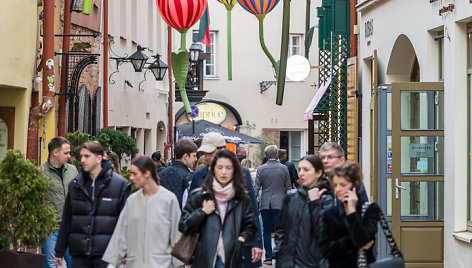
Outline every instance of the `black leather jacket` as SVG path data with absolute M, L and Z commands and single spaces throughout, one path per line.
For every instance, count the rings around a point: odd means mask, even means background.
M 320 225 L 322 212 L 334 205 L 332 191 L 328 190 L 318 200 L 312 201 L 309 200 L 307 190 L 303 188 L 288 191 L 283 203 L 275 233 L 275 240 L 276 246 L 273 253 L 276 259 L 276 267 L 289 268 L 293 267 L 312 268 L 323 267 L 323 259 L 319 247 Z
M 202 208 L 203 200 L 213 199 L 208 193 L 198 188 L 191 192 L 188 202 L 183 210 L 181 220 L 179 224 L 179 231 L 185 234 L 193 234 L 199 231 L 200 237 L 194 253 L 192 264 L 192 268 L 210 268 L 214 267 L 217 254 L 217 246 L 220 233 L 222 234 L 225 251 L 225 268 L 239 268 L 243 266 L 242 243 L 237 240 L 239 236 L 245 237 L 245 244 L 250 245 L 254 240 L 257 230 L 257 226 L 254 219 L 254 211 L 250 199 L 247 195 L 243 199 L 234 198 L 228 202 L 224 223 L 222 224 L 217 209 L 210 215 L 205 214 Z

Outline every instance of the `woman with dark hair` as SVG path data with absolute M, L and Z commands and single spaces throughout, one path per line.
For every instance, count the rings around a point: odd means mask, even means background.
M 313 268 L 324 267 L 323 259 L 319 249 L 319 231 L 322 211 L 323 211 L 333 206 L 334 201 L 330 185 L 328 179 L 323 175 L 324 171 L 322 161 L 318 156 L 309 155 L 302 158 L 299 162 L 299 175 L 301 187 L 288 191 L 283 203 L 276 228 L 275 235 L 275 240 L 276 246 L 274 250 L 274 254 L 276 259 L 276 267 L 291 268 Z
M 342 267 L 343 268 L 357 267 L 357 259 L 359 250 L 362 249 L 366 251 L 367 259 L 368 264 L 375 261 L 372 251 L 368 249 L 372 247 L 377 231 L 377 224 L 380 219 L 380 209 L 377 204 L 373 203 L 366 210 L 365 215 L 361 216 L 363 203 L 359 201 L 359 192 L 363 189 L 361 167 L 357 162 L 347 161 L 336 166 L 333 171 L 332 177 L 332 181 L 336 196 L 338 200 L 338 205 L 327 210 L 323 215 L 321 227 L 320 244 L 321 251 L 324 257 L 328 259 L 330 268 Z
M 254 218 L 254 213 L 251 201 L 247 194 L 245 177 L 239 162 L 235 155 L 227 149 L 217 152 L 212 162 L 210 170 L 203 182 L 201 187 L 191 192 L 189 199 L 182 213 L 179 229 L 182 233 L 190 235 L 199 232 L 200 237 L 193 256 L 192 268 L 238 268 L 243 266 L 242 253 L 242 245 L 252 243 L 256 234 L 257 228 Z
M 119 161 L 119 157 L 118 156 L 115 152 L 111 151 L 107 151 L 104 157 L 106 159 L 111 161 L 113 169 L 113 173 L 114 172 L 118 174 L 121 175 L 121 169 Z
M 160 187 L 156 168 L 152 159 L 145 156 L 140 156 L 133 160 L 131 167 L 131 179 L 135 185 L 140 190 L 132 194 L 128 199 L 121 213 L 117 224 L 107 248 L 106 252 L 103 256 L 103 260 L 109 263 L 109 267 L 114 267 L 119 265 L 124 257 L 126 260 L 126 267 L 132 268 L 153 267 L 162 267 L 169 268 L 182 265 L 182 263 L 170 255 L 171 250 L 180 237 L 178 229 L 178 224 L 181 214 L 178 201 L 175 195 L 163 187 Z

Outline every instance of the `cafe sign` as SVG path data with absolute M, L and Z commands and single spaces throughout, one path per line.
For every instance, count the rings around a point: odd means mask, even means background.
M 196 104 L 197 108 L 198 106 L 198 116 L 192 119 L 195 120 L 205 120 L 215 124 L 220 124 L 226 120 L 227 114 L 226 109 L 222 106 L 218 104 L 210 102 L 205 102 L 203 103 Z M 190 121 L 192 118 L 188 117 Z

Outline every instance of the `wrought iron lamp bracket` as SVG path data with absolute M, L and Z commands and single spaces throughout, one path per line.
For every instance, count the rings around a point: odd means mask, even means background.
M 260 92 L 261 94 L 265 91 L 271 87 L 269 86 L 276 85 L 277 82 L 275 81 L 259 81 L 260 87 Z
M 141 84 L 145 82 L 146 80 L 146 75 L 148 72 L 152 72 L 151 71 L 150 69 L 146 69 L 146 72 L 145 70 L 143 77 L 144 75 L 144 79 L 139 83 L 138 88 L 139 92 L 144 92 L 144 89 L 141 88 Z

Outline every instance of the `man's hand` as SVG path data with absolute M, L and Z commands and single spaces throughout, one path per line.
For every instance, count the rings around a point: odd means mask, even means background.
M 62 267 L 63 263 L 62 265 L 63 261 L 63 258 L 56 257 L 54 260 L 54 262 L 58 267 Z
M 252 249 L 252 263 L 256 263 L 257 262 L 261 259 L 262 255 L 262 248 L 254 247 Z

